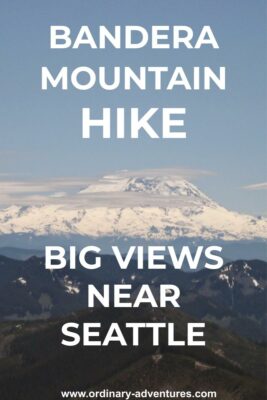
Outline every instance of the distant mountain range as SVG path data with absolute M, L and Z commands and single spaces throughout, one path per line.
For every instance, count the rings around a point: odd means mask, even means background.
M 137 291 L 141 284 L 148 283 L 152 287 L 155 297 L 159 297 L 159 286 L 162 282 L 175 284 L 181 289 L 181 309 L 194 317 L 213 322 L 238 334 L 259 342 L 266 341 L 266 329 L 267 323 L 265 306 L 267 298 L 267 262 L 252 260 L 248 261 L 242 260 L 226 264 L 219 270 L 203 270 L 193 273 L 188 273 L 174 269 L 170 264 L 166 270 L 137 270 L 136 261 L 132 261 L 128 269 L 121 271 L 116 262 L 115 257 L 109 256 L 102 256 L 102 268 L 95 270 L 87 270 L 81 267 L 74 270 L 66 269 L 49 271 L 44 269 L 44 259 L 35 257 L 25 261 L 14 260 L 0 256 L 0 318 L 6 320 L 19 320 L 46 319 L 52 316 L 65 315 L 76 310 L 87 308 L 87 285 L 90 283 L 101 289 L 104 283 L 114 284 L 119 283 L 127 283 L 132 285 L 133 295 Z M 92 253 L 89 257 L 94 257 Z
M 45 253 L 45 250 L 32 249 L 28 249 L 12 247 L 0 247 L 0 255 L 8 257 L 13 259 L 20 260 L 26 260 L 33 256 L 44 257 Z

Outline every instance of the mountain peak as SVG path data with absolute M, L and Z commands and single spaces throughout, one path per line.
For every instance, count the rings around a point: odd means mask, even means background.
M 151 176 L 147 175 L 139 176 L 107 175 L 96 182 L 91 184 L 86 188 L 80 191 L 81 194 L 99 193 L 114 192 L 135 193 L 159 196 L 186 197 L 193 199 L 203 200 L 200 202 L 208 203 L 212 203 L 212 201 L 194 185 L 188 181 L 178 176 L 169 175 L 163 176 Z

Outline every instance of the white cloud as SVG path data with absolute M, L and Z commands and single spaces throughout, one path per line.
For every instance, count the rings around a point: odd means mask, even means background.
M 53 198 L 61 198 L 67 196 L 67 193 L 65 192 L 58 192 L 51 194 L 50 197 Z
M 13 179 L 5 175 L 0 176 L 0 207 L 7 207 L 11 205 L 27 205 L 53 203 L 57 202 L 68 194 L 70 196 L 89 184 L 90 180 L 83 178 L 63 178 L 59 179 L 57 178 L 49 180 L 35 180 L 17 179 L 19 178 Z
M 264 182 L 255 184 L 248 185 L 243 187 L 243 189 L 250 190 L 267 190 L 267 182 Z
M 183 168 L 175 167 L 173 168 L 148 169 L 138 170 L 124 170 L 116 172 L 115 174 L 121 176 L 129 177 L 133 176 L 140 177 L 146 176 L 147 177 L 157 177 L 172 176 L 177 178 L 186 179 L 190 180 L 195 179 L 201 176 L 211 176 L 215 174 L 211 171 L 196 169 Z
M 121 207 L 139 205 L 148 206 L 161 204 L 169 207 L 176 205 L 176 199 L 164 198 L 156 195 L 152 197 L 142 193 L 126 193 L 117 188 L 111 190 L 111 179 L 115 179 L 119 183 L 130 177 L 173 177 L 180 179 L 193 180 L 200 176 L 205 176 L 212 175 L 210 171 L 177 168 L 170 168 L 166 169 L 150 169 L 134 171 L 121 171 L 114 173 L 108 175 L 108 178 L 76 178 L 70 177 L 38 180 L 21 180 L 17 178 L 13 180 L 7 177 L 0 177 L 0 207 L 8 207 L 12 205 L 26 205 L 57 204 L 66 207 L 85 207 L 106 206 Z M 83 189 L 91 185 L 95 187 L 101 186 L 102 190 L 89 193 L 80 193 Z

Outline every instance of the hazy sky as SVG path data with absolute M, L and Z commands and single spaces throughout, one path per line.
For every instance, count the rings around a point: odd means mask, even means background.
M 266 213 L 266 81 L 265 77 L 266 71 L 266 9 L 264 0 L 145 0 L 96 0 L 52 0 L 41 1 L 31 0 L 2 0 L 0 5 L 1 55 L 0 93 L 1 99 L 0 138 L 0 178 L 7 186 L 9 181 L 45 180 L 68 177 L 84 179 L 123 169 L 184 168 L 212 172 L 200 176 L 196 184 L 214 199 L 229 208 L 256 214 Z M 182 66 L 189 71 L 194 66 L 227 66 L 227 90 L 223 92 L 218 90 L 191 92 L 178 89 L 171 92 L 150 90 L 144 92 L 139 90 L 107 92 L 97 88 L 87 92 L 72 90 L 65 92 L 54 88 L 45 93 L 41 91 L 41 68 L 44 64 L 54 71 L 64 65 L 73 68 L 83 65 L 95 68 L 100 65 L 111 66 Z M 77 50 L 50 50 L 49 45 L 49 25 L 69 25 L 75 33 L 81 25 L 90 25 L 94 32 L 100 24 L 111 28 L 115 25 L 141 25 L 148 28 L 152 25 L 189 25 L 198 33 L 202 25 L 211 25 L 220 46 L 219 50 L 206 49 L 194 50 L 153 50 L 146 48 L 139 50 L 91 50 L 87 47 Z M 96 111 L 104 107 L 139 107 L 144 110 L 153 107 L 187 107 L 187 115 L 185 121 L 188 133 L 188 140 L 153 141 L 145 138 L 135 141 L 125 141 L 95 139 L 87 141 L 81 139 L 81 107 L 90 107 Z

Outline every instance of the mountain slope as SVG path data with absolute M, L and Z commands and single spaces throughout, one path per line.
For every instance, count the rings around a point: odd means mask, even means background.
M 181 301 L 184 310 L 198 318 L 213 322 L 240 335 L 260 342 L 266 341 L 267 323 L 266 313 L 267 291 L 267 264 L 257 260 L 244 261 L 244 259 L 224 265 L 219 271 L 208 272 L 203 270 L 196 273 L 192 278 L 190 290 L 186 292 Z
M 77 346 L 73 348 L 61 346 L 61 327 L 65 320 L 59 320 L 46 323 L 35 322 L 18 324 L 5 323 L 0 325 L 1 348 L 0 367 L 0 388 L 1 400 L 58 399 L 61 390 L 97 390 L 101 389 L 160 390 L 164 389 L 175 390 L 216 390 L 220 399 L 239 400 L 256 400 L 264 398 L 265 360 L 264 348 L 237 337 L 211 324 L 206 325 L 206 348 L 188 347 L 171 348 L 167 346 L 166 334 L 160 334 L 160 347 L 151 347 L 151 332 L 142 332 L 140 346 L 124 348 L 115 343 L 107 347 L 87 347 Z M 109 326 L 111 322 L 116 321 L 123 327 L 126 321 L 174 321 L 176 337 L 185 339 L 186 323 L 193 319 L 178 311 L 170 309 L 151 311 L 145 307 L 137 310 L 125 311 L 113 309 L 104 309 L 72 315 L 70 319 L 79 322 L 101 321 L 104 326 Z M 130 335 L 122 328 L 126 338 L 130 341 Z

